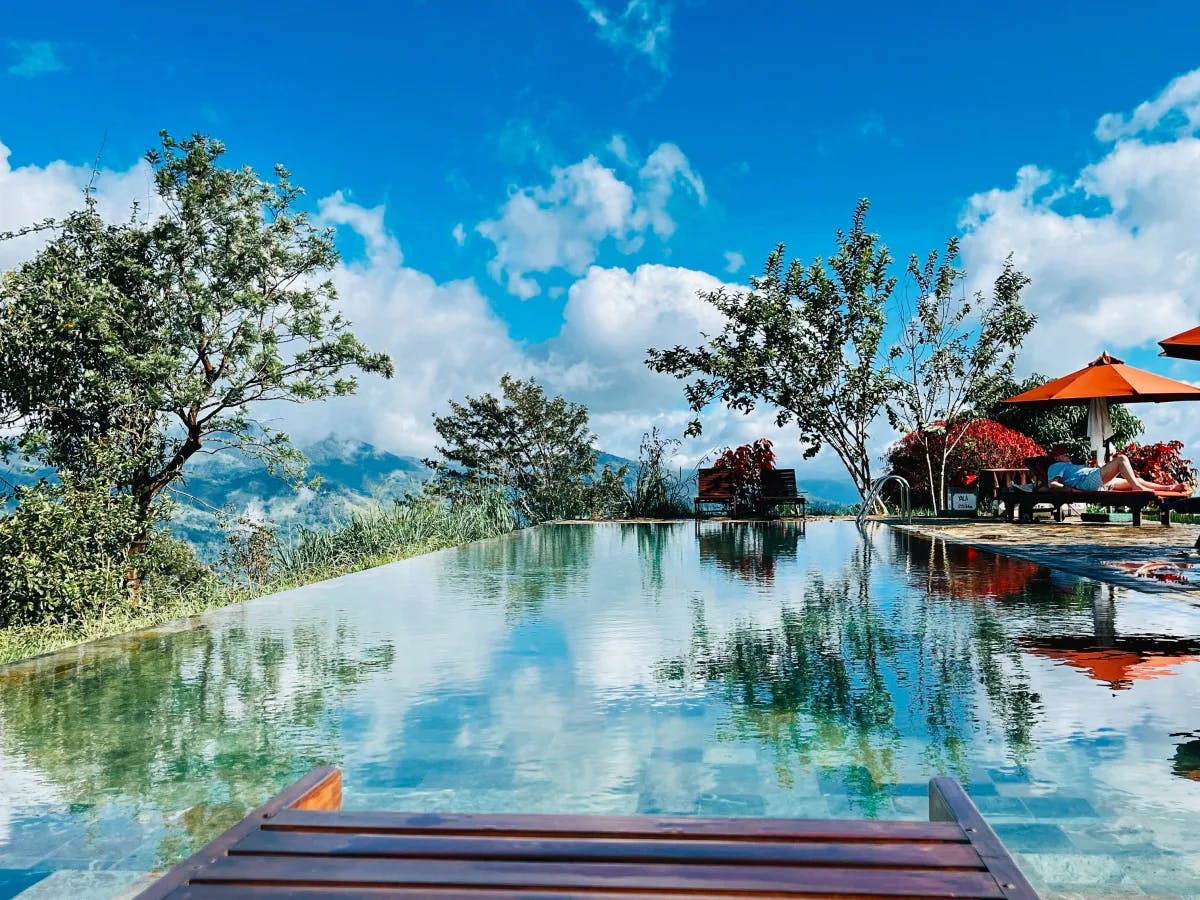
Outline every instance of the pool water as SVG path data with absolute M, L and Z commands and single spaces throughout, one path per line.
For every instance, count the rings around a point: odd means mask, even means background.
M 1100 894 L 1200 894 L 1200 610 L 1183 594 L 1141 594 L 968 548 L 920 539 L 882 526 L 864 533 L 848 522 L 543 526 L 280 594 L 209 614 L 191 629 L 129 636 L 0 671 L 0 896 L 111 896 L 137 875 L 175 863 L 315 764 L 343 766 L 346 807 L 426 810 L 926 818 L 926 780 L 937 773 L 956 775 L 1039 889 Z

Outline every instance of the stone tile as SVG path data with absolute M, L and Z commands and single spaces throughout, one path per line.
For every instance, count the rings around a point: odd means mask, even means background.
M 0 896 L 7 897 L 17 896 L 22 892 L 46 878 L 53 872 L 49 869 L 27 868 L 0 868 Z
M 1013 853 L 1020 868 L 1030 879 L 1055 890 L 1085 889 L 1095 886 L 1102 888 L 1105 893 L 1142 893 L 1140 887 L 1129 876 L 1128 866 L 1121 860 L 1114 857 L 1092 854 L 1019 852 Z
M 1089 802 L 1085 798 L 1057 796 L 1034 797 L 1034 796 L 1024 798 L 1024 802 L 1031 815 L 1040 819 L 1093 818 L 1097 818 L 1098 814 Z
M 1028 818 L 1029 812 L 1021 798 L 1015 797 L 987 796 L 981 796 L 972 798 L 980 812 L 987 818 L 1002 817 Z
M 994 831 L 1010 851 L 1050 851 L 1074 848 L 1066 832 L 1057 825 L 1034 823 L 991 823 Z
M 66 898 L 73 900 L 109 900 L 124 893 L 131 883 L 143 877 L 144 873 L 112 870 L 104 871 L 58 870 L 18 895 L 19 900 L 62 900 Z
M 765 801 L 762 796 L 751 794 L 714 794 L 701 796 L 695 804 L 696 814 L 708 816 L 764 816 L 766 808 Z
M 704 762 L 711 764 L 726 764 L 755 765 L 758 760 L 758 752 L 752 747 L 737 745 L 720 745 L 705 748 L 701 755 Z

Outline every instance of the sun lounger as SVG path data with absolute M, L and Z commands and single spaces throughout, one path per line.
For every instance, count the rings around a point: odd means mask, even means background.
M 703 504 L 720 505 L 723 510 L 731 511 L 735 501 L 735 496 L 733 485 L 732 473 L 729 469 L 701 468 L 698 472 L 698 486 L 697 495 L 694 501 L 695 515 L 698 519 L 701 514 L 701 508 Z
M 797 507 L 800 517 L 806 520 L 806 497 L 797 489 L 795 469 L 775 469 L 762 472 L 762 492 L 760 503 L 765 513 L 779 505 L 792 505 Z
M 1132 512 L 1132 525 L 1141 526 L 1141 510 L 1159 499 L 1153 491 L 1084 491 L 1063 487 L 1059 488 L 1041 488 L 1030 491 L 1024 491 L 1013 488 L 1002 490 L 996 498 L 1005 504 L 1005 521 L 1012 522 L 1015 518 L 1022 523 L 1032 522 L 1034 508 L 1038 505 L 1048 505 L 1052 507 L 1055 521 L 1063 521 L 1062 507 L 1069 504 L 1079 503 L 1109 508 L 1126 507 Z
M 683 896 L 1036 898 L 1037 894 L 959 784 L 952 778 L 934 778 L 929 787 L 930 821 L 828 820 L 368 812 L 341 812 L 341 773 L 334 767 L 311 772 L 145 890 L 138 900 L 229 900 L 256 897 L 432 897 L 495 898 L 526 894 L 546 899 Z

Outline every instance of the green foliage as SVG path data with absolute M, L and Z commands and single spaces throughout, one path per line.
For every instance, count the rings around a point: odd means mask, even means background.
M 907 270 L 914 281 L 919 295 L 914 308 L 902 307 L 905 323 L 898 342 L 889 353 L 898 371 L 891 381 L 887 410 L 892 427 L 916 438 L 924 455 L 926 492 L 937 512 L 944 494 L 948 460 L 967 431 L 961 428 L 947 435 L 945 423 L 964 424 L 981 407 L 987 407 L 1006 395 L 998 392 L 1012 376 L 1016 353 L 1037 320 L 1020 303 L 1020 293 L 1030 279 L 1014 267 L 1011 256 L 1006 261 L 989 301 L 979 292 L 972 298 L 957 290 L 966 274 L 956 267 L 959 243 L 952 237 L 941 260 L 933 251 L 923 265 L 913 255 Z
M 750 278 L 751 291 L 729 293 L 723 289 L 700 295 L 726 319 L 722 332 L 697 348 L 649 349 L 647 366 L 692 381 L 685 386 L 685 397 L 696 414 L 717 399 L 730 408 L 748 413 L 762 403 L 775 408 L 777 425 L 796 423 L 806 459 L 813 457 L 824 446 L 832 447 L 863 497 L 872 482 L 868 429 L 885 404 L 890 382 L 881 350 L 888 301 L 897 282 L 889 273 L 892 257 L 876 235 L 866 232 L 865 219 L 869 204 L 865 199 L 858 203 L 850 232 L 837 234 L 837 252 L 826 262 L 817 257 L 808 267 L 794 259 L 785 271 L 782 243 L 769 256 L 762 276 Z M 688 435 L 698 434 L 702 429 L 698 418 L 689 425 Z
M 123 602 L 126 551 L 138 525 L 131 498 L 113 495 L 104 483 L 81 482 L 68 474 L 60 484 L 43 483 L 15 489 L 16 510 L 0 521 L 0 627 L 41 622 L 73 622 Z
M 349 330 L 350 323 L 335 311 L 333 284 L 318 279 L 339 260 L 329 231 L 319 231 L 294 207 L 302 192 L 281 166 L 269 182 L 247 167 L 227 169 L 218 164 L 226 148 L 218 141 L 200 134 L 179 142 L 164 132 L 161 151 L 149 152 L 161 214 L 147 219 L 137 207 L 121 224 L 105 224 L 90 192 L 82 208 L 59 223 L 44 223 L 22 231 L 50 229 L 54 235 L 37 255 L 2 277 L 0 290 L 0 423 L 20 429 L 7 445 L 81 478 L 100 478 L 132 497 L 143 527 L 151 520 L 154 500 L 196 453 L 234 447 L 256 456 L 281 473 L 299 478 L 304 460 L 287 438 L 254 416 L 265 401 L 305 402 L 352 393 L 357 385 L 348 368 L 390 377 L 393 366 L 386 355 L 369 351 Z
M 682 444 L 679 439 L 662 437 L 655 426 L 651 431 L 644 434 L 639 450 L 639 457 L 633 484 L 626 490 L 627 498 L 626 514 L 630 517 L 647 517 L 670 518 L 690 515 L 692 511 L 689 488 L 695 479 L 686 479 L 671 472 L 666 463 L 668 456 Z
M 1072 459 L 1088 459 L 1092 453 L 1087 437 L 1087 409 L 1085 405 L 1073 405 L 1053 407 L 1039 407 L 1026 404 L 1004 404 L 1003 399 L 1038 387 L 1048 382 L 1050 378 L 1036 373 L 1019 382 L 1007 379 L 996 384 L 995 399 L 990 403 L 979 407 L 980 414 L 1028 436 L 1042 446 L 1048 448 L 1058 445 L 1068 446 Z M 1122 404 L 1112 404 L 1110 408 L 1110 416 L 1115 435 L 1111 445 L 1116 447 L 1129 443 L 1144 431 L 1144 424 Z
M 129 544 L 142 527 L 131 497 L 115 493 L 101 480 L 81 480 L 67 472 L 59 483 L 44 482 L 15 489 L 16 510 L 0 520 L 0 628 L 45 623 L 76 624 L 92 618 L 103 617 L 129 602 L 126 584 Z M 145 590 L 139 598 L 140 605 L 150 608 L 185 593 L 212 590 L 217 582 L 185 543 L 171 537 L 165 530 L 153 528 L 148 532 L 146 549 L 139 559 L 145 577 Z
M 612 515 L 624 506 L 623 481 L 628 468 L 614 470 L 608 466 L 596 477 L 595 435 L 589 431 L 587 408 L 559 397 L 550 399 L 533 379 L 519 380 L 506 373 L 500 380 L 501 396 L 466 397 L 464 403 L 450 401 L 451 414 L 434 417 L 434 426 L 444 444 L 435 449 L 460 470 L 439 462 L 430 462 L 440 482 L 469 481 L 496 486 L 510 495 L 520 517 L 527 522 L 536 523 L 554 519 Z
M 271 569 L 272 586 L 309 583 L 417 554 L 508 533 L 515 526 L 513 512 L 503 494 L 493 486 L 458 482 L 448 492 L 431 483 L 419 494 L 393 503 L 390 508 L 355 514 L 342 526 L 324 531 L 301 530 L 294 542 L 275 550 L 274 565 Z

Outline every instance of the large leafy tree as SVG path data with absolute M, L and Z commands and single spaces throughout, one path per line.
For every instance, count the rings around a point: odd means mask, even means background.
M 957 267 L 958 241 L 952 237 L 942 258 L 934 250 L 923 264 L 913 255 L 907 269 L 915 284 L 917 299 L 911 307 L 902 301 L 899 305 L 905 324 L 890 354 L 895 370 L 886 409 L 892 426 L 914 437 L 924 456 L 926 483 L 935 514 L 940 511 L 949 460 L 968 432 L 960 426 L 1003 397 L 1003 386 L 1011 380 L 1016 353 L 1037 320 L 1021 305 L 1020 294 L 1030 279 L 1015 268 L 1010 255 L 996 280 L 991 298 L 979 293 L 968 297 L 960 285 L 966 274 Z
M 1021 381 L 1007 379 L 998 383 L 993 401 L 979 407 L 981 414 L 1029 437 L 1047 449 L 1057 445 L 1068 446 L 1074 459 L 1086 460 L 1091 452 L 1087 434 L 1087 408 L 1082 404 L 1048 407 L 1025 404 L 1004 404 L 1003 399 L 1041 386 L 1051 380 L 1046 376 L 1035 373 Z M 1109 409 L 1114 430 L 1113 447 L 1120 447 L 1132 441 L 1145 430 L 1143 423 L 1123 404 L 1113 404 Z
M 678 346 L 667 350 L 649 349 L 647 363 L 654 370 L 690 380 L 684 393 L 693 411 L 698 413 L 715 400 L 746 414 L 762 404 L 774 408 L 779 427 L 794 421 L 807 459 L 826 445 L 836 453 L 864 499 L 873 481 L 868 445 L 870 424 L 883 409 L 890 383 L 885 355 L 881 350 L 888 303 L 897 281 L 888 271 L 893 258 L 877 237 L 864 227 L 869 204 L 865 199 L 858 202 L 850 231 L 837 233 L 837 252 L 826 262 L 819 258 L 806 266 L 796 259 L 785 267 L 782 243 L 768 256 L 763 276 L 750 278 L 750 292 L 718 290 L 700 296 L 725 316 L 724 329 L 697 348 Z M 698 417 L 688 428 L 689 436 L 701 433 Z
M 233 447 L 261 458 L 271 467 L 294 475 L 303 470 L 303 459 L 286 435 L 271 428 L 261 415 L 271 402 L 308 402 L 355 391 L 354 370 L 390 377 L 393 365 L 385 354 L 372 352 L 350 331 L 350 324 L 335 310 L 335 290 L 324 275 L 338 260 L 331 233 L 315 228 L 296 206 L 302 192 L 279 165 L 270 181 L 248 168 L 222 168 L 223 143 L 201 134 L 180 141 L 163 132 L 161 149 L 149 152 L 160 213 L 150 216 L 136 207 L 128 219 L 114 224 L 103 221 L 89 192 L 80 211 L 24 230 L 49 229 L 51 238 L 41 251 L 0 280 L 0 422 L 17 434 L 5 445 L 79 477 L 102 477 L 131 498 L 140 526 L 130 548 L 135 554 L 145 545 L 156 501 L 195 454 Z
M 465 477 L 495 483 L 510 493 L 524 519 L 531 522 L 590 514 L 625 500 L 621 482 L 626 473 L 606 466 L 597 478 L 595 472 L 598 457 L 586 407 L 559 397 L 549 398 L 534 379 L 520 380 L 507 373 L 500 380 L 500 396 L 488 394 L 450 402 L 451 413 L 434 417 L 434 425 L 443 443 L 435 448 L 451 465 L 432 463 L 446 479 Z

